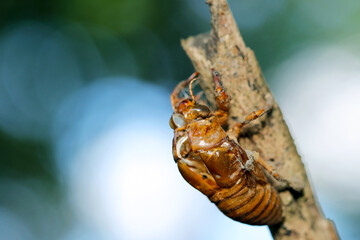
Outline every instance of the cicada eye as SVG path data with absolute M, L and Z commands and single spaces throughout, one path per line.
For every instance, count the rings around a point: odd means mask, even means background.
M 188 109 L 188 110 L 185 115 L 185 118 L 188 119 L 195 119 L 199 117 L 204 118 L 208 117 L 211 113 L 210 109 L 207 106 L 203 105 L 195 105 Z
M 209 116 L 211 112 L 209 108 L 207 106 L 203 105 L 197 105 L 196 108 L 199 112 L 199 115 L 204 118 L 208 117 Z
M 173 113 L 170 119 L 169 123 L 171 128 L 174 129 L 184 126 L 185 126 L 185 121 L 183 115 L 182 115 L 178 113 Z

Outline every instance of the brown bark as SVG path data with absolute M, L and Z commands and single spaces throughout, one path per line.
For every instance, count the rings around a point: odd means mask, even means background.
M 181 41 L 183 47 L 196 69 L 201 75 L 200 83 L 207 96 L 211 99 L 213 86 L 211 73 L 211 69 L 214 68 L 221 73 L 223 82 L 227 92 L 231 96 L 230 125 L 242 119 L 250 112 L 272 105 L 272 110 L 269 114 L 242 130 L 239 140 L 240 145 L 249 150 L 254 150 L 260 153 L 260 156 L 273 166 L 280 175 L 289 183 L 289 187 L 280 193 L 284 208 L 285 220 L 281 225 L 271 228 L 272 235 L 276 240 L 295 239 L 338 239 L 337 233 L 333 223 L 325 218 L 317 204 L 307 178 L 305 170 L 281 112 L 272 95 L 265 81 L 253 51 L 246 46 L 241 36 L 226 0 L 208 0 L 212 17 L 212 32 L 197 35 Z

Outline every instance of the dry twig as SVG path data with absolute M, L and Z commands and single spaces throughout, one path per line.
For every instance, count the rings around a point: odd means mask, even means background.
M 289 183 L 289 187 L 280 194 L 285 209 L 285 220 L 281 225 L 271 229 L 274 239 L 278 240 L 293 239 L 338 239 L 335 228 L 331 221 L 324 218 L 317 204 L 308 181 L 305 170 L 283 117 L 277 104 L 273 99 L 254 54 L 252 50 L 247 48 L 240 34 L 226 0 L 208 0 L 212 17 L 212 28 L 211 32 L 187 38 L 181 42 L 184 49 L 190 58 L 195 68 L 202 76 L 201 84 L 207 96 L 211 98 L 212 81 L 211 68 L 218 70 L 222 75 L 224 85 L 231 98 L 230 126 L 254 110 L 257 110 L 266 106 L 272 105 L 272 110 L 270 114 L 244 130 L 244 134 L 239 139 L 240 144 L 247 149 L 257 151 L 266 161 L 271 163 L 282 177 Z

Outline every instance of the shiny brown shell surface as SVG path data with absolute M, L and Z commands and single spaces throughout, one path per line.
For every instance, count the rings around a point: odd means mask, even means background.
M 176 96 L 181 88 L 185 87 L 190 81 L 180 83 L 172 95 L 172 101 L 176 117 L 184 117 L 179 126 L 174 126 L 173 152 L 174 158 L 183 177 L 188 183 L 208 197 L 225 215 L 237 221 L 254 225 L 273 225 L 281 222 L 283 217 L 281 201 L 278 193 L 268 180 L 265 174 L 266 168 L 250 153 L 246 151 L 234 140 L 230 139 L 224 128 L 229 106 L 224 104 L 229 102 L 228 97 L 222 87 L 218 73 L 214 70 L 215 96 L 219 111 L 207 113 L 204 105 L 196 103 L 195 98 L 192 94 L 192 101 L 184 101 Z M 246 118 L 248 122 L 261 116 L 264 111 L 257 115 L 255 111 Z

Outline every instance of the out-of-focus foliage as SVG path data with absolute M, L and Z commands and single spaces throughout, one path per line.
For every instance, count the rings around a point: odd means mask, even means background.
M 175 1 L 157 0 L 147 1 L 143 0 L 133 1 L 126 0 L 116 1 L 109 0 L 101 1 L 94 0 L 88 1 L 82 0 L 50 1 L 38 0 L 32 1 L 18 0 L 0 2 L 0 25 L 2 29 L 12 23 L 26 19 L 39 20 L 57 26 L 67 23 L 80 25 L 86 28 L 100 47 L 100 52 L 110 65 L 116 51 L 112 51 L 116 44 L 108 45 L 106 33 L 114 34 L 115 38 L 125 42 L 133 53 L 139 66 L 137 73 L 139 77 L 154 81 L 168 77 L 175 79 L 181 79 L 192 69 L 184 53 L 179 46 L 179 39 L 195 34 L 209 30 L 209 15 L 207 6 L 201 1 Z M 334 0 L 298 1 L 274 0 L 246 0 L 242 1 L 229 1 L 231 7 L 246 42 L 251 48 L 255 49 L 261 65 L 264 69 L 274 65 L 302 47 L 310 44 L 334 41 L 360 32 L 355 23 L 359 21 L 360 11 L 360 3 L 354 0 L 338 1 Z M 110 69 L 114 73 L 119 73 L 118 68 L 114 66 Z
M 187 77 L 194 69 L 181 48 L 179 39 L 210 30 L 210 14 L 204 0 L 118 0 L 57 0 L 2 0 L 0 6 L 0 238 L 11 239 L 189 239 L 230 239 L 241 235 L 253 239 L 270 238 L 266 228 L 247 227 L 225 218 L 183 182 L 171 158 L 171 133 L 167 120 L 171 113 L 168 94 L 178 81 Z M 354 170 L 360 154 L 355 146 L 359 141 L 358 115 L 356 109 L 360 104 L 355 92 L 360 91 L 359 80 L 360 2 L 356 0 L 309 0 L 301 1 L 279 0 L 228 0 L 247 45 L 253 49 L 290 126 L 300 151 L 308 165 L 326 215 L 334 218 L 343 239 L 355 239 L 360 233 L 356 225 L 360 218 L 360 191 L 352 184 L 359 181 Z M 343 118 L 346 114 L 346 126 L 342 128 Z M 339 161 L 345 165 L 337 167 Z

